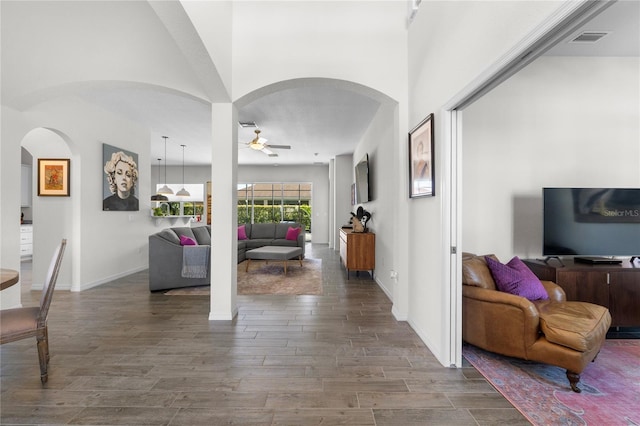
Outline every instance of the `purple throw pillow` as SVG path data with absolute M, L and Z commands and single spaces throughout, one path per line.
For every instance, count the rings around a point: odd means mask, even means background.
M 246 229 L 245 225 L 242 225 L 238 227 L 238 240 L 247 240 Z
M 540 281 L 536 276 L 517 256 L 511 259 L 507 264 L 503 264 L 487 256 L 485 259 L 499 291 L 505 292 L 524 297 L 531 301 L 548 299 L 548 295 L 544 287 Z
M 301 230 L 301 228 L 300 227 L 296 228 L 289 227 L 286 236 L 286 240 L 287 240 L 297 241 L 297 238 Z
M 196 241 L 192 238 L 182 235 L 180 237 L 180 243 L 182 246 L 191 245 L 198 245 Z

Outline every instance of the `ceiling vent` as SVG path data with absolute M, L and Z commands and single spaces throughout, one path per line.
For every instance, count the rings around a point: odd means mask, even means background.
M 249 121 L 245 122 L 239 122 L 239 125 L 243 128 L 253 128 L 257 127 L 256 123 L 252 121 Z
M 576 37 L 569 42 L 572 43 L 596 43 L 604 37 L 611 33 L 610 32 L 600 31 L 586 31 L 581 33 Z

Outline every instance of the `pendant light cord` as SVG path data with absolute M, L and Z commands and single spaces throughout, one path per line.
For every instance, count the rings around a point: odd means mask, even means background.
M 165 163 L 164 170 L 164 184 L 166 187 L 167 181 L 167 138 L 168 138 L 167 136 L 163 136 L 165 144 L 165 154 L 164 159 Z
M 183 143 L 182 148 L 183 153 L 182 164 L 182 186 L 184 190 L 184 154 L 185 146 Z

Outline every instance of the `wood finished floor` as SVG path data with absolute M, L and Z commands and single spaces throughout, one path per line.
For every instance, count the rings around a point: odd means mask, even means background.
M 40 383 L 35 338 L 0 346 L 0 424 L 146 425 L 463 425 L 530 424 L 471 365 L 456 369 L 442 367 L 406 322 L 397 322 L 391 314 L 391 302 L 371 279 L 352 275 L 348 283 L 336 253 L 325 246 L 308 246 L 308 256 L 323 259 L 324 296 L 238 296 L 239 315 L 234 321 L 208 322 L 209 296 L 168 296 L 148 293 L 148 273 L 144 271 L 81 293 L 59 291 L 55 293 L 49 319 L 50 350 L 51 354 L 49 381 L 43 388 Z M 40 293 L 23 289 L 23 305 L 36 305 Z

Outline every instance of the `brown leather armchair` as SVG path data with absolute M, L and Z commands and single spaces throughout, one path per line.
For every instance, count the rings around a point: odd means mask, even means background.
M 584 302 L 567 302 L 565 294 L 561 287 L 550 281 L 541 281 L 549 296 L 549 300 L 531 302 L 526 298 L 499 291 L 483 256 L 464 253 L 462 261 L 463 276 L 462 303 L 463 329 L 463 340 L 473 345 L 488 351 L 512 357 L 554 365 L 566 369 L 568 378 L 573 391 L 580 392 L 578 385 L 580 374 L 589 363 L 595 359 L 605 339 L 607 331 L 611 323 L 611 317 L 607 308 Z

